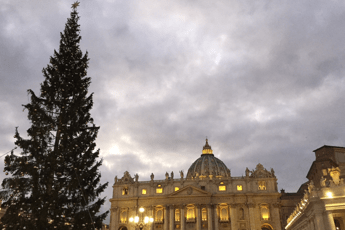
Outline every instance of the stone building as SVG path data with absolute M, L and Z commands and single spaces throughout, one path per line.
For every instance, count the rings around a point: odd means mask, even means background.
M 327 146 L 325 145 L 315 150 L 315 154 L 316 160 L 313 162 L 307 175 L 308 181 L 308 187 L 305 191 L 303 197 L 295 207 L 287 221 L 286 230 L 345 230 L 345 185 L 344 181 L 345 173 L 345 147 Z
M 115 177 L 115 182 L 113 186 L 113 196 L 111 200 L 110 230 L 147 229 L 171 230 L 175 229 L 188 230 L 200 230 L 204 229 L 213 230 L 224 229 L 239 230 L 281 230 L 280 209 L 280 194 L 277 190 L 277 180 L 273 170 L 268 171 L 261 164 L 257 165 L 255 170 L 245 169 L 245 176 L 233 177 L 227 166 L 220 160 L 214 156 L 213 152 L 206 139 L 206 143 L 202 151 L 202 155 L 189 168 L 186 177 L 182 171 L 175 177 L 173 172 L 165 174 L 165 180 L 155 180 L 152 173 L 150 181 L 140 181 L 137 173 L 133 178 L 127 170 L 121 178 Z

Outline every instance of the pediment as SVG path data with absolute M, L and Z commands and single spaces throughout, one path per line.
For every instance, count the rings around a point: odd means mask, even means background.
M 190 185 L 185 187 L 179 190 L 174 192 L 169 195 L 170 197 L 187 196 L 210 196 L 213 194 L 209 192 L 208 192 L 196 187 Z

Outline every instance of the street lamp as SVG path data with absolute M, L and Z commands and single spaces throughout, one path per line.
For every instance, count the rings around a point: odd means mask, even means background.
M 137 228 L 138 227 L 141 230 L 143 229 L 145 225 L 153 222 L 153 218 L 152 217 L 148 217 L 148 216 L 143 217 L 143 212 L 146 210 L 142 207 L 140 207 L 139 210 L 140 214 L 141 212 L 140 218 L 138 215 L 134 217 L 130 217 L 129 220 L 130 222 L 135 224 Z

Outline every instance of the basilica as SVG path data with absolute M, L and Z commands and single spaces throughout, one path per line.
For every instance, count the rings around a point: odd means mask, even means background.
M 150 181 L 140 181 L 137 173 L 132 177 L 130 173 L 126 171 L 121 177 L 115 177 L 115 182 L 113 186 L 113 196 L 110 200 L 111 204 L 110 230 L 132 230 L 136 229 L 165 230 L 200 230 L 204 229 L 217 230 L 229 229 L 234 230 L 281 230 L 280 201 L 281 194 L 277 188 L 277 179 L 273 169 L 268 170 L 259 163 L 254 170 L 245 169 L 245 176 L 232 176 L 228 167 L 219 159 L 214 156 L 212 148 L 206 140 L 201 156 L 191 164 L 186 175 L 181 171 L 175 174 L 173 172 L 165 174 L 165 180 L 155 180 L 153 173 Z

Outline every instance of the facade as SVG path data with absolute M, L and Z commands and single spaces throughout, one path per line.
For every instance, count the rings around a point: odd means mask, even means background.
M 202 155 L 190 167 L 185 177 L 181 170 L 178 178 L 174 178 L 174 173 L 165 173 L 165 180 L 155 180 L 152 173 L 150 181 L 140 181 L 137 173 L 133 178 L 128 171 L 119 180 L 116 176 L 113 188 L 113 196 L 111 200 L 110 230 L 116 230 L 148 229 L 153 230 L 173 230 L 177 229 L 186 230 L 221 230 L 225 229 L 236 230 L 281 230 L 280 209 L 280 194 L 277 190 L 277 180 L 273 170 L 268 171 L 261 164 L 257 165 L 255 170 L 245 169 L 245 176 L 233 177 L 230 171 L 224 163 L 213 155 L 213 152 L 206 139 L 206 143 L 202 151 Z
M 339 230 L 345 230 L 345 185 L 344 181 L 345 173 L 345 147 L 328 146 L 324 146 L 314 151 L 316 160 L 313 162 L 307 175 L 308 180 L 308 187 L 305 191 L 303 197 L 294 209 L 287 221 L 286 230 Z

